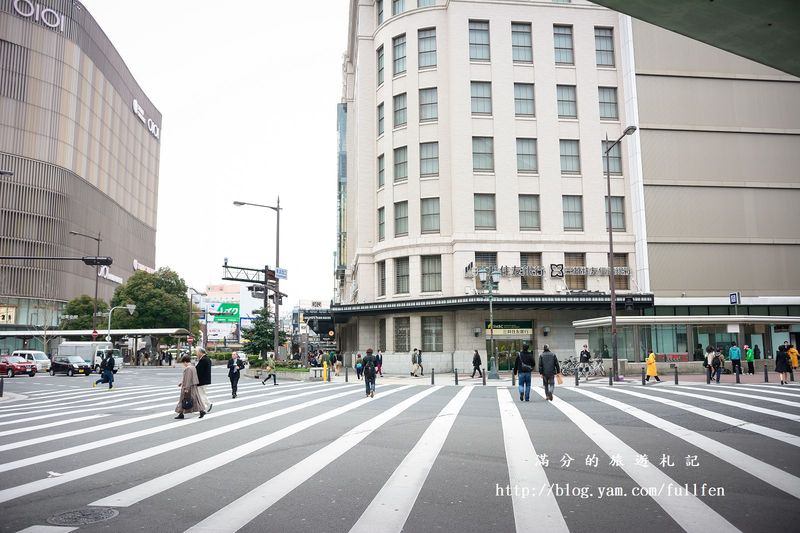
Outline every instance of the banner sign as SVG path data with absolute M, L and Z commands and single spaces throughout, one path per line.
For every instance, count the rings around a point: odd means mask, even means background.
M 503 320 L 498 320 L 494 322 L 494 336 L 504 336 L 527 337 L 531 337 L 533 334 L 533 321 Z M 487 337 L 491 335 L 490 322 L 485 320 L 485 333 Z

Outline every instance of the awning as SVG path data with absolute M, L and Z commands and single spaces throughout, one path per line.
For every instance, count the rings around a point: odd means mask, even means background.
M 774 316 L 752 315 L 686 315 L 676 316 L 666 315 L 664 316 L 620 316 L 616 318 L 616 326 L 637 325 L 645 326 L 652 325 L 686 325 L 709 324 L 800 324 L 800 316 Z M 577 329 L 584 329 L 611 326 L 611 316 L 574 321 L 571 324 Z
M 91 336 L 94 331 L 89 329 L 85 330 L 63 330 L 51 329 L 45 330 L 41 329 L 33 330 L 4 330 L 0 329 L 0 338 L 7 337 L 37 337 L 45 335 L 49 337 L 78 337 Z M 110 335 L 115 336 L 141 337 L 144 336 L 185 336 L 189 334 L 188 330 L 181 328 L 158 328 L 154 329 L 110 329 Z M 103 337 L 109 333 L 108 329 L 102 328 L 97 329 L 98 337 Z

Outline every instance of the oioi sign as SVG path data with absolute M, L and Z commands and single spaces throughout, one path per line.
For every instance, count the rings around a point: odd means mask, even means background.
M 155 123 L 152 119 L 145 116 L 144 110 L 135 98 L 132 103 L 132 108 L 134 112 L 143 124 L 147 127 L 150 132 L 156 139 L 160 139 L 160 126 Z
M 28 0 L 14 0 L 13 7 L 16 13 L 23 17 L 32 19 L 37 22 L 39 22 L 50 28 L 63 32 L 65 31 L 65 16 L 62 14 L 50 8 Z

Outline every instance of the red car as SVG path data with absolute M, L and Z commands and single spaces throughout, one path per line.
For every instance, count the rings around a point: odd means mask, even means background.
M 36 373 L 36 368 L 35 364 L 31 363 L 19 356 L 5 356 L 0 359 L 0 372 L 10 378 L 18 374 L 27 374 L 31 377 L 34 377 Z

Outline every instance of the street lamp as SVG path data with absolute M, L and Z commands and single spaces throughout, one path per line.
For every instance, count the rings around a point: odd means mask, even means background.
M 279 355 L 279 303 L 280 297 L 279 280 L 277 276 L 277 270 L 280 264 L 279 260 L 280 244 L 280 199 L 278 196 L 276 206 L 265 205 L 247 202 L 234 201 L 233 205 L 238 207 L 243 206 L 250 206 L 270 209 L 276 212 L 277 216 L 276 229 L 276 263 L 275 261 L 276 275 L 274 296 L 275 310 L 274 343 L 274 355 L 277 359 Z M 264 303 L 265 311 L 267 306 L 267 271 L 265 268 L 265 277 L 264 281 L 265 293 L 265 299 Z
M 188 325 L 187 330 L 189 331 L 189 335 L 187 337 L 187 345 L 189 345 L 189 351 L 191 352 L 191 347 L 188 341 L 188 337 L 191 336 L 192 317 L 194 313 L 192 309 L 193 305 L 193 295 L 190 291 L 189 297 Z M 195 294 L 199 296 L 204 296 L 207 294 L 202 292 L 198 291 L 192 287 L 187 287 L 187 289 Z
M 489 379 L 499 379 L 498 366 L 495 356 L 495 348 L 493 332 L 494 328 L 493 317 L 493 288 L 495 284 L 499 283 L 501 274 L 495 267 L 490 274 L 491 278 L 487 284 L 487 279 L 489 276 L 488 268 L 482 267 L 478 271 L 478 276 L 484 288 L 488 288 L 488 293 L 490 320 L 490 347 L 491 353 L 490 360 Z
M 96 331 L 97 302 L 98 296 L 99 272 L 100 264 L 96 265 L 95 288 L 93 306 L 92 329 Z M 97 236 L 90 235 L 75 231 L 69 231 L 70 234 L 84 237 L 95 240 L 97 244 L 97 251 L 96 256 L 100 256 L 100 242 L 102 241 L 100 232 L 98 232 Z
M 609 144 L 608 134 L 606 132 L 605 148 L 604 152 L 607 182 L 607 197 L 606 201 L 607 207 L 607 227 L 609 239 L 609 252 L 608 256 L 609 272 L 610 298 L 611 322 L 612 352 L 612 373 L 614 382 L 619 380 L 618 368 L 617 338 L 616 319 L 616 297 L 614 263 L 613 235 L 611 206 L 611 179 L 609 155 L 610 151 L 627 136 L 632 134 L 637 130 L 637 126 L 628 126 L 620 137 L 616 139 L 613 143 Z
M 127 304 L 125 305 L 112 307 L 109 312 L 107 334 L 106 341 L 111 342 L 111 337 L 110 333 L 111 329 L 111 321 L 112 315 L 114 310 L 119 309 L 123 309 L 123 308 L 127 309 L 130 315 L 132 315 L 136 309 L 136 304 Z

